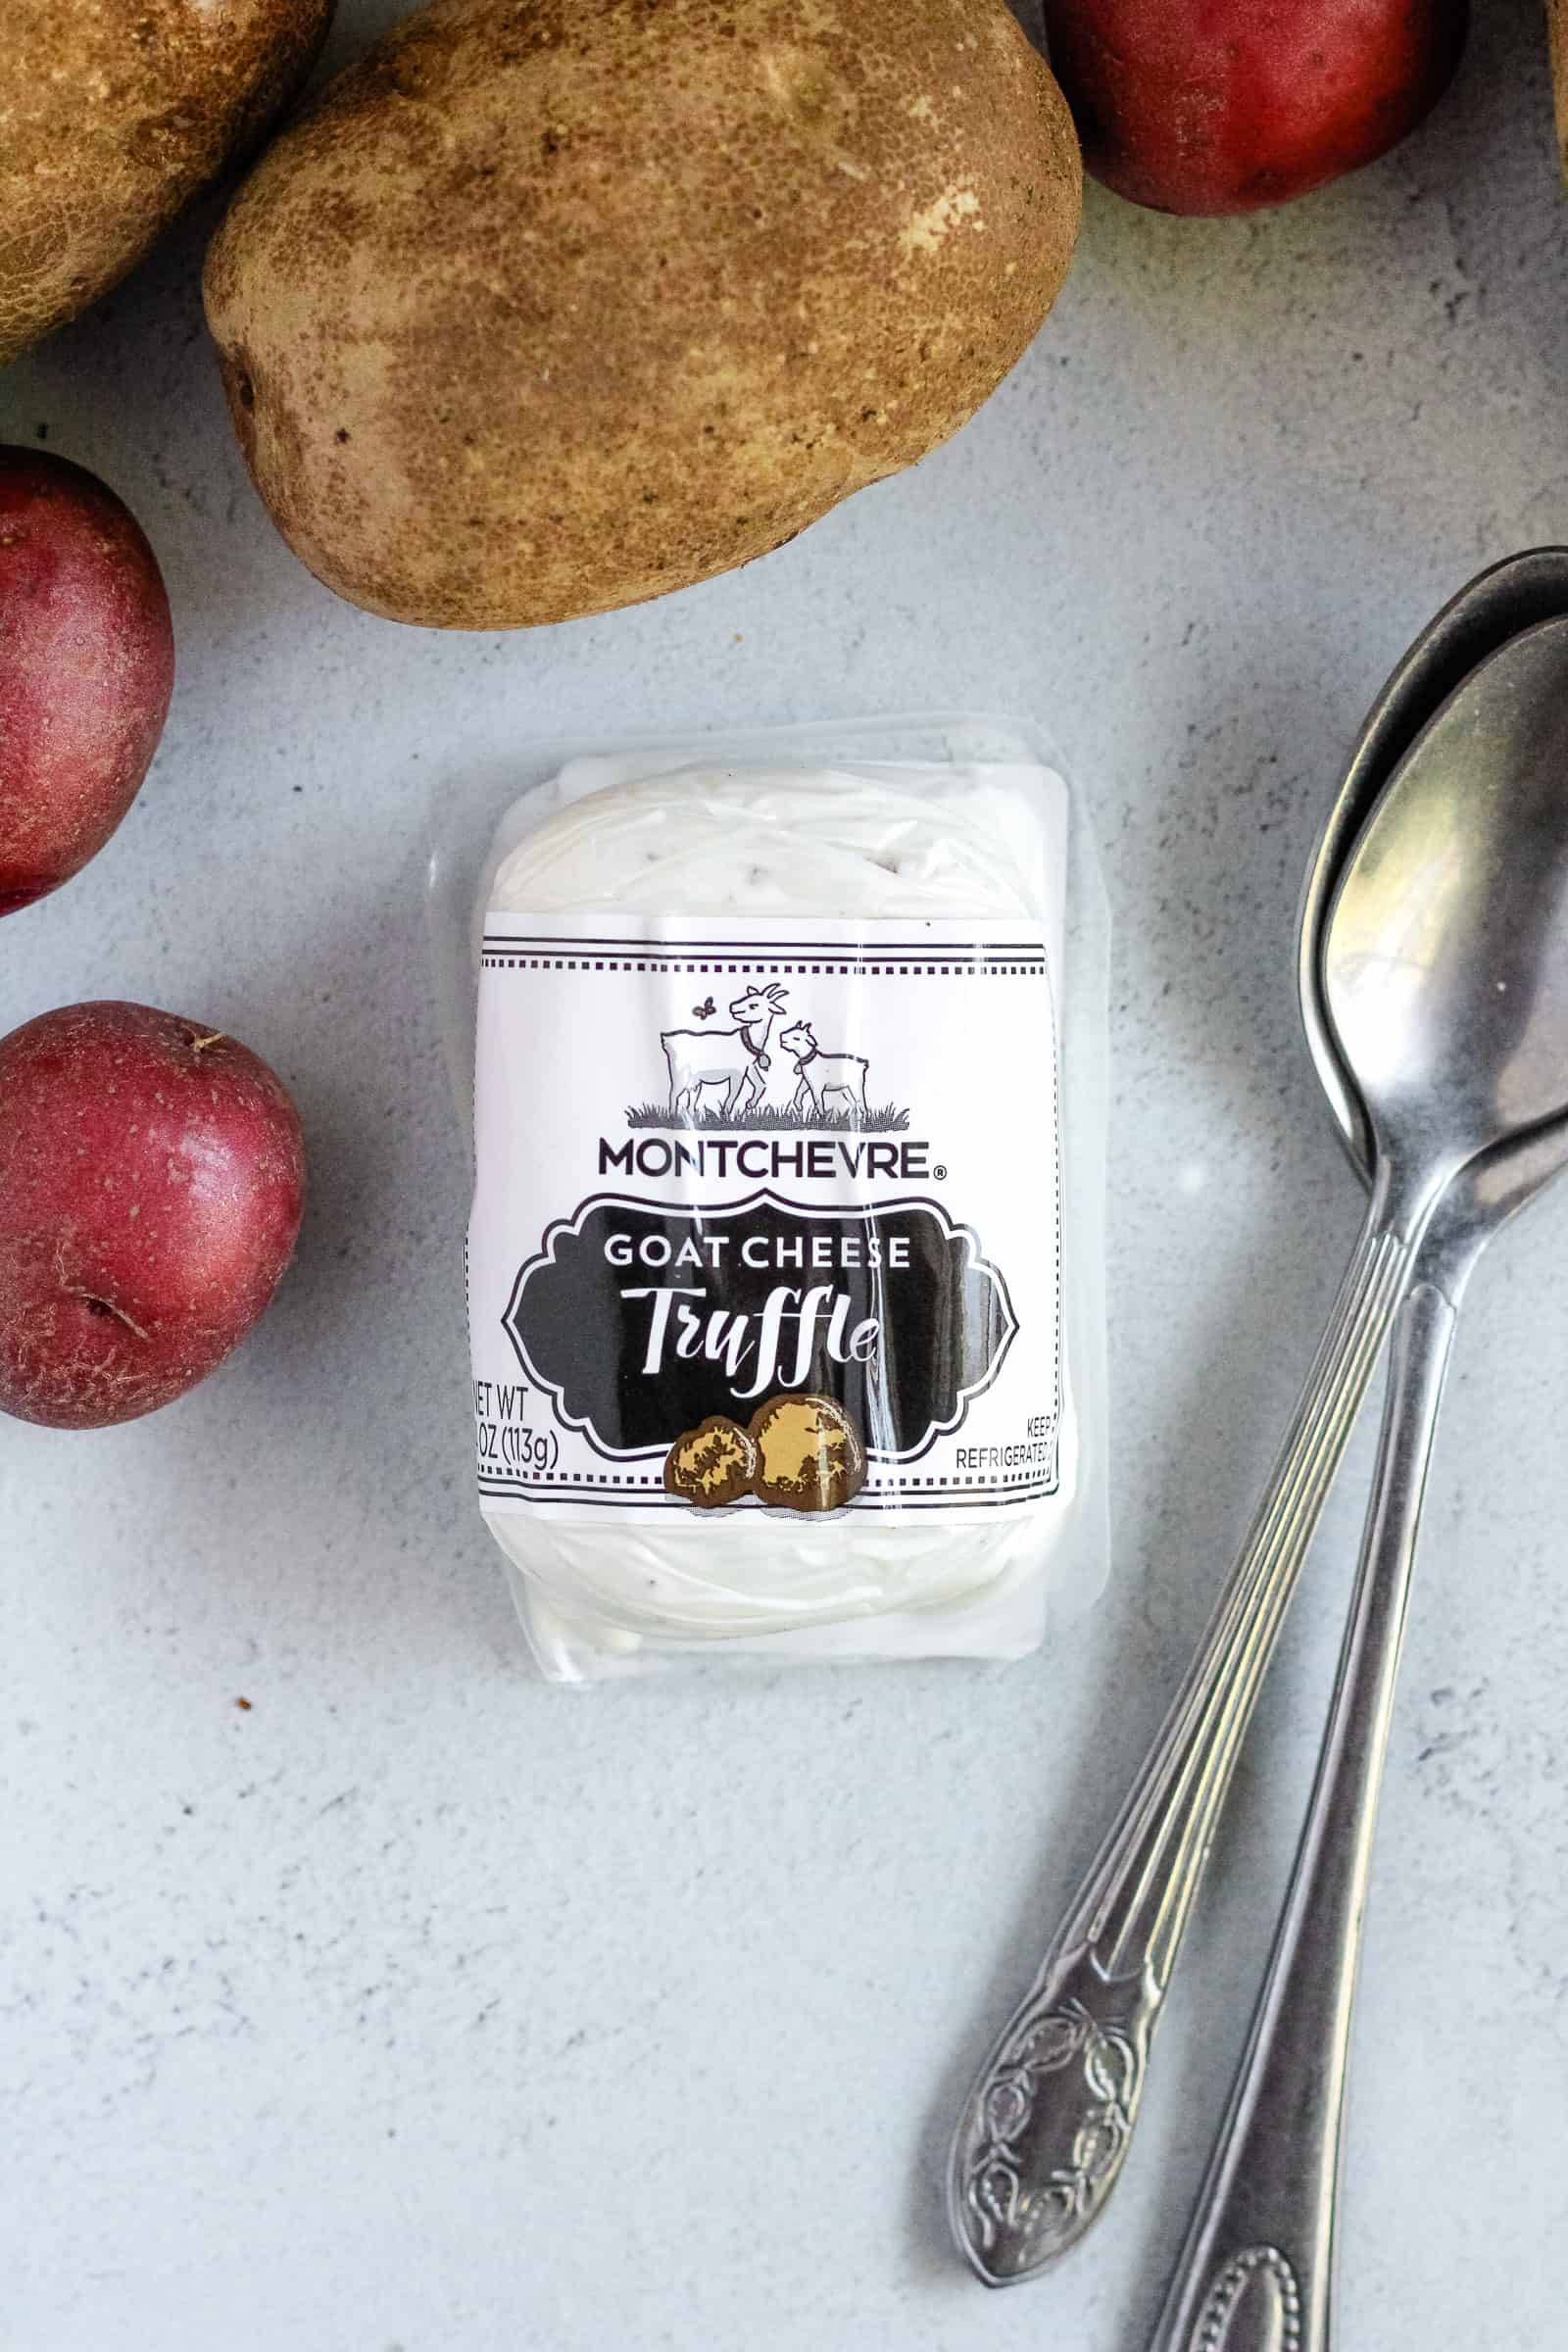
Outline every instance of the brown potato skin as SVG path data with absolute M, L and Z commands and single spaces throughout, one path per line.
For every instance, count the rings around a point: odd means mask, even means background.
M 327 89 L 269 151 L 236 199 L 208 255 L 205 294 L 237 432 L 260 492 L 295 552 L 327 585 L 366 609 L 408 623 L 488 629 L 545 623 L 638 603 L 721 572 L 783 543 L 849 494 L 914 462 L 964 422 L 1020 357 L 1048 313 L 1069 266 L 1080 215 L 1082 174 L 1071 121 L 1050 73 L 998 0 L 434 0 Z
M 60 457 L 26 449 L 0 446 L 0 916 L 29 904 L 69 879 L 100 850 L 134 799 L 159 743 L 172 692 L 174 650 L 169 603 L 155 555 L 132 515 L 99 478 Z
M 178 210 L 234 153 L 245 149 L 303 81 L 323 40 L 335 0 L 3 0 L 5 119 L 0 138 L 0 366 L 83 310 L 138 262 Z
M 135 1418 L 177 1398 L 216 1367 L 264 1312 L 291 1256 L 301 1220 L 305 1175 L 303 1137 L 293 1101 L 270 1068 L 241 1044 L 181 1016 L 111 1000 L 69 1006 L 43 1015 L 0 1040 L 0 1411 L 57 1428 L 95 1428 Z

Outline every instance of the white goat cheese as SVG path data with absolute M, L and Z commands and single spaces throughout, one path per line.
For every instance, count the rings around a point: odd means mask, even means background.
M 1018 1655 L 1041 1638 L 1049 1559 L 1070 1518 L 1080 1453 L 1062 1305 L 1059 1059 L 1068 803 L 1060 777 L 1031 764 L 731 767 L 643 757 L 576 761 L 513 808 L 497 833 L 478 916 L 482 928 L 469 1290 L 480 1497 L 541 1664 L 558 1679 L 643 1668 L 672 1650 L 798 1656 Z

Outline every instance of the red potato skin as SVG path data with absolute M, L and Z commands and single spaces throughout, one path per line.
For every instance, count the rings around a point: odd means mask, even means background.
M 92 1002 L 48 1012 L 0 1039 L 0 1410 L 60 1429 L 97 1428 L 144 1415 L 184 1394 L 224 1358 L 267 1307 L 294 1250 L 304 1200 L 305 1162 L 301 1123 L 289 1094 L 270 1067 L 241 1044 L 173 1014 L 122 1002 Z
M 1384 155 L 1417 126 L 1444 93 L 1459 62 L 1468 26 L 1467 0 L 1044 0 L 1050 57 L 1078 125 L 1087 169 L 1105 185 L 1142 206 L 1180 215 L 1240 215 L 1293 200 Z
M 173 683 L 174 648 L 168 597 L 154 553 L 126 507 L 94 475 L 56 455 L 0 446 L 0 916 L 25 906 L 65 882 L 94 856 L 121 822 L 146 774 L 163 730 Z

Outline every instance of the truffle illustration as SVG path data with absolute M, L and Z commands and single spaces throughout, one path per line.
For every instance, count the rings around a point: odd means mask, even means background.
M 675 1440 L 664 1461 L 663 1482 L 666 1492 L 705 1510 L 733 1503 L 751 1491 L 757 1463 L 756 1447 L 746 1430 L 724 1415 L 712 1415 Z
M 865 1482 L 866 1458 L 862 1442 L 843 1408 L 832 1399 L 809 1394 L 777 1394 L 766 1401 L 753 1417 L 750 1434 L 756 1448 L 755 1491 L 763 1502 L 806 1512 L 826 1512 L 846 1506 L 859 1493 Z

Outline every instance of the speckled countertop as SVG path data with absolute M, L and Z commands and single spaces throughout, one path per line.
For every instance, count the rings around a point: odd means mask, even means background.
M 1568 204 L 1556 181 L 1536 0 L 1497 0 L 1439 118 L 1386 166 L 1254 223 L 1174 224 L 1092 192 L 1080 261 L 1052 325 L 981 417 L 945 450 L 750 569 L 649 609 L 516 638 L 415 635 L 349 611 L 301 571 L 257 509 L 230 441 L 195 295 L 198 219 L 101 311 L 0 377 L 0 438 L 40 439 L 103 471 L 144 519 L 170 575 L 182 671 L 164 753 L 122 836 L 78 881 L 0 935 L 0 1029 L 65 1000 L 124 993 L 232 1025 L 297 1088 L 314 1147 L 315 1190 L 298 1268 L 263 1328 L 219 1380 L 153 1420 L 91 1439 L 0 1424 L 7 1845 L 0 1989 L 6 2352 L 1141 2352 L 1242 2034 L 1312 1755 L 1370 1454 L 1359 1442 L 1269 1693 L 1173 2005 L 1133 2167 L 1102 2230 L 1048 2283 L 988 2298 L 948 2251 L 938 2186 L 952 2104 L 1103 1827 L 1184 1664 L 1269 1460 L 1357 1217 L 1357 1200 L 1298 1045 L 1289 975 L 1298 884 L 1346 743 L 1389 663 L 1443 598 L 1487 559 L 1568 533 Z M 1052 1654 L 1014 1670 L 838 1670 L 559 1695 L 528 1681 L 498 1565 L 469 1499 L 460 1260 L 466 1179 L 436 1035 L 418 905 L 420 835 L 432 788 L 531 734 L 815 717 L 932 702 L 1029 712 L 1054 729 L 1095 809 L 1117 919 L 1111 1290 L 1117 1563 L 1105 1602 Z M 1381 1841 L 1358 2038 L 1344 2246 L 1347 2343 L 1537 2352 L 1562 2333 L 1555 2248 L 1568 2219 L 1568 1605 L 1563 1596 L 1568 1196 L 1510 1234 L 1477 1281 L 1438 1464 Z M 334 58 L 399 10 L 344 6 Z

